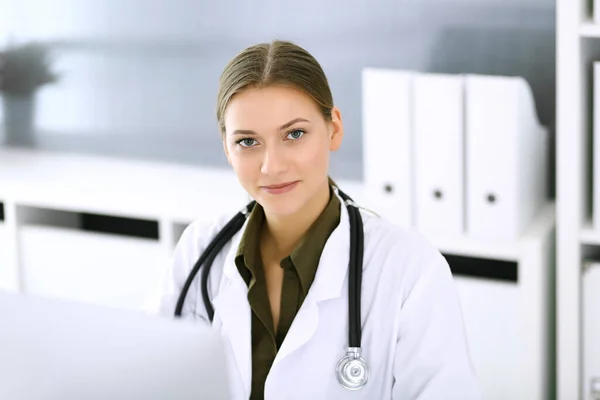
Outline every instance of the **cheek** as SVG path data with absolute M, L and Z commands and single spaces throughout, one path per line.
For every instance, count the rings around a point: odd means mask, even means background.
M 237 175 L 242 179 L 251 177 L 256 175 L 256 170 L 260 168 L 260 158 L 256 156 L 256 152 L 249 150 L 244 151 L 233 148 L 229 148 L 229 159 L 234 170 Z
M 315 170 L 319 170 L 326 169 L 328 165 L 329 155 L 329 150 L 326 143 L 321 140 L 315 140 L 309 147 L 308 151 L 302 152 L 303 159 L 302 162 L 305 167 L 311 169 Z

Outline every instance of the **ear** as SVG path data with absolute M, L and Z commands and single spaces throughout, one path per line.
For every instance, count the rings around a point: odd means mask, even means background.
M 227 143 L 225 138 L 225 134 L 222 134 L 222 143 L 224 152 L 226 156 L 227 160 L 230 165 L 232 165 L 231 162 L 229 152 L 227 147 Z
M 340 148 L 344 134 L 344 131 L 342 119 L 341 112 L 338 107 L 334 106 L 331 112 L 332 119 L 330 124 L 331 124 L 330 151 L 336 151 Z

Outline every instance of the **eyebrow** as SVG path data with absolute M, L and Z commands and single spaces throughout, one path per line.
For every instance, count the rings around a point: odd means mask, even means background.
M 299 122 L 310 122 L 310 121 L 303 118 L 296 118 L 279 127 L 279 131 L 284 130 L 295 124 Z M 256 132 L 255 132 L 251 130 L 236 130 L 231 134 L 234 135 L 256 135 Z

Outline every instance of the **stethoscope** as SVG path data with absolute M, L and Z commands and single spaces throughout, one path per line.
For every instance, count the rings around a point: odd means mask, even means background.
M 358 207 L 348 195 L 337 189 L 348 210 L 350 226 L 350 247 L 348 288 L 349 310 L 349 345 L 344 356 L 340 359 L 336 367 L 336 376 L 340 385 L 349 390 L 357 390 L 365 386 L 369 377 L 368 367 L 361 355 L 361 292 L 364 236 L 362 219 Z M 187 278 L 178 299 L 175 312 L 175 317 L 180 317 L 185 299 L 190 287 L 202 265 L 206 265 L 201 274 L 201 286 L 202 298 L 209 318 L 212 323 L 214 316 L 214 311 L 208 293 L 208 275 L 213 262 L 226 243 L 239 231 L 244 224 L 247 217 L 255 206 L 256 201 L 252 201 L 232 218 L 212 240 L 197 261 Z

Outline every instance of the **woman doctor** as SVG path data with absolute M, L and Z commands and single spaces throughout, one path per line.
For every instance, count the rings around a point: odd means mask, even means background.
M 256 202 L 239 231 L 224 246 L 213 261 L 207 280 L 207 293 L 215 314 L 209 313 L 203 301 L 200 272 L 192 282 L 181 308 L 181 316 L 214 325 L 223 335 L 230 362 L 231 393 L 234 399 L 452 399 L 469 400 L 481 397 L 467 345 L 461 311 L 450 270 L 443 256 L 422 238 L 371 213 L 360 210 L 363 230 L 362 283 L 360 292 L 360 356 L 348 358 L 350 321 L 349 301 L 356 292 L 350 283 L 351 211 L 342 197 L 343 188 L 338 189 L 328 177 L 330 152 L 339 149 L 344 133 L 341 111 L 334 105 L 328 82 L 318 62 L 302 48 L 290 42 L 278 41 L 250 46 L 232 59 L 222 72 L 216 109 L 225 153 L 243 188 Z M 238 209 L 211 221 L 197 221 L 187 228 L 178 243 L 161 302 L 161 313 L 172 316 L 184 284 L 197 260 Z

